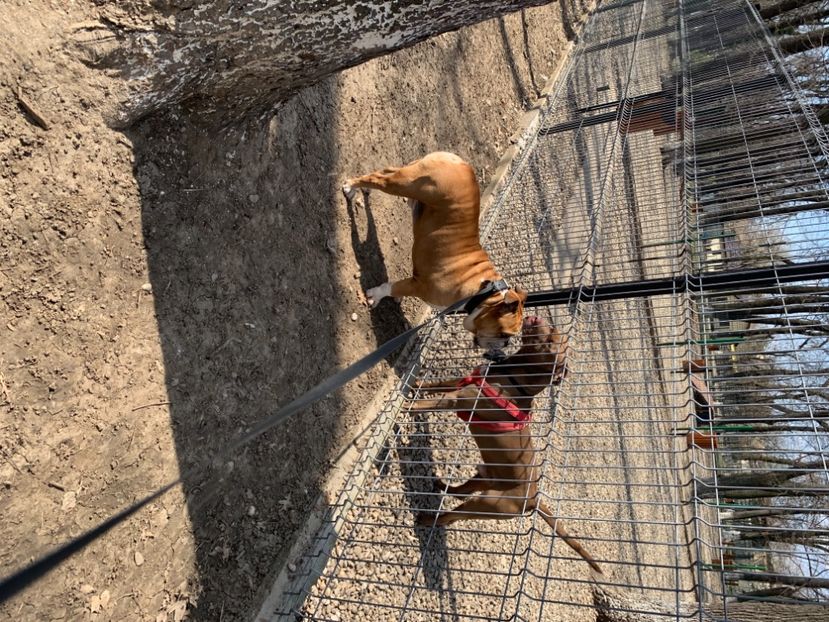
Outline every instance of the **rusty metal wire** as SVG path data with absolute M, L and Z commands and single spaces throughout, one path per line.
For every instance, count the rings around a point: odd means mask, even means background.
M 710 275 L 741 268 L 779 268 L 827 259 L 827 139 L 751 5 L 733 0 L 625 0 L 604 4 L 591 18 L 571 59 L 483 225 L 481 234 L 494 261 L 506 276 L 531 291 L 572 288 L 570 304 L 530 309 L 568 335 L 567 375 L 558 387 L 539 370 L 537 395 L 529 428 L 540 498 L 605 569 L 598 582 L 660 604 L 665 618 L 698 617 L 721 620 L 710 609 L 727 610 L 734 602 L 829 603 L 829 363 L 829 274 L 763 286 L 741 281 L 709 291 L 705 284 Z M 536 512 L 505 520 L 467 520 L 448 527 L 415 526 L 415 518 L 458 505 L 433 484 L 438 476 L 454 485 L 473 476 L 481 458 L 465 424 L 447 407 L 419 413 L 408 400 L 423 397 L 415 379 L 436 380 L 465 375 L 484 362 L 455 317 L 424 333 L 412 347 L 398 387 L 378 416 L 361 454 L 306 555 L 298 562 L 281 605 L 263 619 L 368 620 L 596 620 L 589 569 Z M 583 293 L 593 285 L 682 276 L 698 277 L 701 287 L 598 302 Z

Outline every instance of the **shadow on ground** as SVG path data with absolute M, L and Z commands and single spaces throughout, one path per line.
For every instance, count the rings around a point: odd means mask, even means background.
M 393 455 L 397 455 L 405 494 L 405 503 L 412 515 L 417 516 L 425 511 L 430 513 L 430 518 L 435 518 L 442 507 L 442 489 L 435 470 L 435 461 L 432 448 L 423 441 L 431 436 L 428 417 L 423 414 L 411 413 L 411 434 L 399 431 L 395 438 L 397 442 Z M 414 583 L 422 583 L 429 590 L 437 592 L 441 603 L 441 611 L 457 612 L 457 604 L 453 589 L 453 578 L 449 568 L 449 563 L 446 528 L 429 525 L 413 526 L 420 552 L 420 566 L 417 572 L 422 575 Z
M 186 118 L 148 120 L 131 132 L 142 199 L 142 220 L 165 368 L 178 460 L 182 472 L 195 465 L 213 465 L 229 441 L 334 371 L 339 366 L 336 330 L 340 314 L 335 249 L 337 205 L 328 200 L 337 151 L 329 115 L 337 109 L 335 89 L 325 84 L 305 91 L 280 110 L 279 121 L 261 122 L 217 132 Z M 184 481 L 195 539 L 198 585 L 189 585 L 193 620 L 237 619 L 245 615 L 255 593 L 269 575 L 319 491 L 318 475 L 326 473 L 328 456 L 335 443 L 341 406 L 337 397 L 328 398 L 230 458 L 226 483 L 210 499 L 200 492 L 208 479 L 202 474 Z

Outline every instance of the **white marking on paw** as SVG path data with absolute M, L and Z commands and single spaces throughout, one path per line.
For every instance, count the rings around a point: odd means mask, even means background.
M 351 199 L 356 195 L 356 190 L 352 186 L 350 181 L 346 181 L 342 186 L 342 191 L 346 199 Z
M 368 303 L 371 308 L 375 308 L 383 298 L 390 296 L 391 292 L 391 284 L 387 282 L 378 286 L 366 290 L 366 298 Z

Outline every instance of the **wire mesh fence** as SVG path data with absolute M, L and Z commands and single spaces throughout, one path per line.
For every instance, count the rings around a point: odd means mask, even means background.
M 591 18 L 557 87 L 481 229 L 485 245 L 502 274 L 533 292 L 555 290 L 561 305 L 537 297 L 531 323 L 505 363 L 485 364 L 455 316 L 433 326 L 412 347 L 398 388 L 379 414 L 363 451 L 307 556 L 295 567 L 293 587 L 272 619 L 355 620 L 597 620 L 614 620 L 622 611 L 649 612 L 650 618 L 759 619 L 797 614 L 829 602 L 829 364 L 829 273 L 826 269 L 827 140 L 751 5 L 733 0 L 625 0 L 602 5 Z M 500 408 L 479 384 L 456 384 L 476 370 L 532 419 L 506 441 L 455 414 L 468 409 L 485 418 Z M 472 503 L 458 499 L 464 483 L 477 477 L 490 484 Z M 603 571 L 596 575 L 562 535 L 564 526 Z M 623 283 L 614 295 L 597 296 L 600 287 Z M 558 338 L 539 339 L 546 325 L 557 328 Z M 430 382 L 456 390 L 436 393 Z

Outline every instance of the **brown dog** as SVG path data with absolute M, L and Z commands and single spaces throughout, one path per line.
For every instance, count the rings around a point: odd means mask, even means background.
M 345 181 L 343 193 L 350 199 L 357 189 L 378 189 L 393 195 L 409 198 L 413 211 L 413 277 L 367 289 L 366 295 L 370 305 L 375 306 L 385 297 L 415 296 L 435 307 L 443 308 L 477 293 L 487 281 L 495 283 L 503 280 L 479 242 L 480 193 L 474 170 L 457 155 L 438 151 L 400 168 L 388 168 Z M 476 345 L 488 350 L 497 350 L 507 345 L 510 336 L 519 334 L 526 291 L 506 287 L 482 301 L 465 319 L 464 327 L 475 335 Z
M 569 535 L 539 496 L 537 486 L 539 471 L 531 435 L 526 426 L 534 397 L 551 383 L 558 384 L 565 374 L 567 338 L 539 317 L 527 317 L 523 325 L 523 344 L 519 351 L 506 359 L 490 366 L 485 381 L 469 382 L 475 375 L 462 379 L 458 378 L 434 383 L 421 383 L 419 388 L 431 392 L 448 392 L 438 399 L 416 399 L 407 404 L 412 411 L 457 410 L 459 417 L 469 422 L 469 428 L 480 450 L 483 461 L 474 477 L 463 484 L 448 487 L 437 481 L 436 490 L 446 490 L 447 494 L 468 497 L 455 509 L 437 514 L 421 513 L 416 520 L 421 525 L 448 525 L 457 521 L 472 519 L 507 519 L 537 510 L 554 531 L 595 570 L 601 574 L 601 568 L 577 540 Z M 480 496 L 469 496 L 480 491 Z

